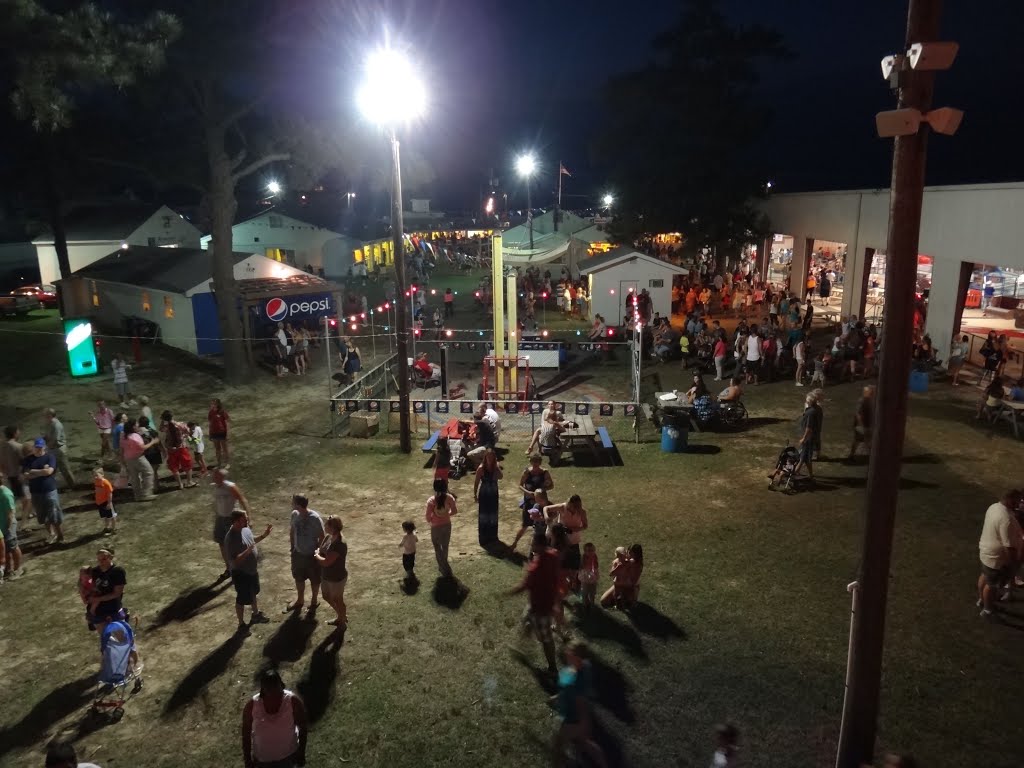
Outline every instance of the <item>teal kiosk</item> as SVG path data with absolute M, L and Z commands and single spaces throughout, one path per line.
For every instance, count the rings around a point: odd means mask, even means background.
M 87 318 L 65 318 L 63 322 L 64 336 L 70 373 L 72 377 L 82 377 L 95 375 L 99 373 L 91 320 Z

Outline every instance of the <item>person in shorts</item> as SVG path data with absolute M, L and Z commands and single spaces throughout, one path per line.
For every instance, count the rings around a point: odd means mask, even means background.
M 116 528 L 117 514 L 112 504 L 113 488 L 111 483 L 105 476 L 103 468 L 97 468 L 93 470 L 94 482 L 94 497 L 100 518 L 104 523 L 104 535 L 111 535 L 116 534 Z
M 244 607 L 251 606 L 251 624 L 265 623 L 270 620 L 259 610 L 257 598 L 260 592 L 257 545 L 272 533 L 272 525 L 268 525 L 262 535 L 255 537 L 249 527 L 247 512 L 240 510 L 234 510 L 231 515 L 231 523 L 223 541 L 224 550 L 228 559 L 231 578 L 236 594 L 236 613 L 239 631 L 245 631 L 247 627 L 244 621 Z
M 250 519 L 250 524 L 252 514 L 247 499 L 238 486 L 234 482 L 227 480 L 227 471 L 221 467 L 213 472 L 213 498 L 214 514 L 213 539 L 219 546 L 226 568 L 220 579 L 230 578 L 231 564 L 224 547 L 225 537 L 232 524 L 232 514 L 239 507 L 246 512 Z
M 27 524 L 31 519 L 31 504 L 27 485 L 22 482 L 22 471 L 21 466 L 26 454 L 25 446 L 21 442 L 21 432 L 19 426 L 9 425 L 4 427 L 4 441 L 0 446 L 0 473 L 6 478 L 7 484 L 16 502 L 20 506 L 23 520 Z
M 798 473 L 802 468 L 806 468 L 808 476 L 813 481 L 813 459 L 815 447 L 815 437 L 820 429 L 820 418 L 816 407 L 816 398 L 810 393 L 805 399 L 805 409 L 800 419 L 799 426 L 800 437 L 797 446 L 800 456 L 794 475 Z
M 325 524 L 320 514 L 308 507 L 308 499 L 301 495 L 294 495 L 293 500 L 294 509 L 291 514 L 289 532 L 291 560 L 291 571 L 295 584 L 297 596 L 295 602 L 289 605 L 284 612 L 291 613 L 300 611 L 304 604 L 306 580 L 310 583 L 311 590 L 310 613 L 316 610 L 321 582 L 321 568 L 314 558 L 325 533 Z
M 21 552 L 18 540 L 18 529 L 16 511 L 16 500 L 10 488 L 5 484 L 6 480 L 0 475 L 0 538 L 4 539 L 5 547 L 4 559 L 0 562 L 0 566 L 6 573 L 6 577 L 11 580 L 19 578 L 23 572 L 21 566 Z
M 38 438 L 33 443 L 32 452 L 23 461 L 23 481 L 28 483 L 33 508 L 39 525 L 46 527 L 49 533 L 48 543 L 63 543 L 64 537 L 62 528 L 64 517 L 57 489 L 55 474 L 57 470 L 58 461 L 53 454 L 48 451 L 46 439 Z
M 560 570 L 559 553 L 549 545 L 546 534 L 537 532 L 533 540 L 533 557 L 527 568 L 523 580 L 508 593 L 512 595 L 528 592 L 528 607 L 524 617 L 525 628 L 533 633 L 542 646 L 547 664 L 549 676 L 557 677 L 557 669 L 552 628 L 559 587 Z
M 1003 494 L 1002 498 L 987 509 L 979 542 L 979 556 L 982 572 L 977 582 L 978 596 L 977 605 L 981 610 L 980 614 L 982 618 L 990 618 L 998 590 L 1010 578 L 1016 565 L 1019 555 L 1013 534 L 1014 524 L 1011 519 L 1013 512 L 1021 501 L 1021 491 L 1011 490 Z

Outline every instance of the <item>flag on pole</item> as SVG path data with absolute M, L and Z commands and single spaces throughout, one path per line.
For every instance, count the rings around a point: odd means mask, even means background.
M 561 175 L 569 176 L 571 179 L 571 173 L 566 169 L 564 165 L 560 163 L 560 168 L 559 170 Z

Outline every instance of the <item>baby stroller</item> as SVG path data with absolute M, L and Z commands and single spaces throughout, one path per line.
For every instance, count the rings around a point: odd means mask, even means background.
M 113 620 L 103 626 L 100 633 L 101 666 L 98 681 L 100 687 L 93 702 L 92 711 L 97 714 L 107 711 L 115 722 L 120 720 L 124 713 L 124 706 L 130 696 L 140 692 L 143 686 L 142 664 L 134 643 L 134 632 L 127 621 Z M 127 691 L 130 684 L 132 688 L 130 695 Z
M 769 489 L 774 490 L 778 489 L 788 493 L 796 492 L 800 478 L 796 475 L 796 469 L 800 462 L 800 454 L 797 448 L 787 445 L 779 454 L 774 472 L 770 476 Z

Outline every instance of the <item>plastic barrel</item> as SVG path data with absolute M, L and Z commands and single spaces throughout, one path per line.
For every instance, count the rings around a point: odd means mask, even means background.
M 663 426 L 662 431 L 661 448 L 662 452 L 674 453 L 679 451 L 680 441 L 680 431 L 670 426 Z
M 912 371 L 910 375 L 909 384 L 909 391 L 913 393 L 924 393 L 928 391 L 929 383 L 929 376 L 927 372 L 917 371 Z

